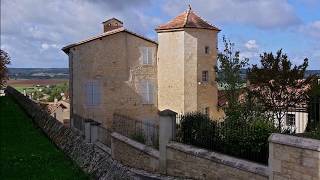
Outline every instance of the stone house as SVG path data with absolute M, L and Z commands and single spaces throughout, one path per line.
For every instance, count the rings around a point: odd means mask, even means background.
M 170 109 L 178 113 L 183 113 L 195 111 L 201 111 L 212 117 L 220 117 L 222 113 L 217 107 L 217 85 L 215 79 L 215 67 L 217 59 L 217 35 L 220 30 L 202 19 L 189 8 L 189 9 L 167 23 L 159 26 L 155 29 L 158 35 L 158 42 L 150 39 L 126 29 L 121 21 L 115 18 L 103 22 L 103 33 L 94 37 L 69 45 L 62 49 L 69 57 L 70 83 L 71 117 L 72 125 L 81 128 L 85 119 L 92 119 L 101 123 L 106 127 L 111 127 L 114 113 L 125 115 L 140 120 L 158 122 L 158 110 Z
M 51 116 L 55 118 L 66 126 L 69 126 L 70 124 L 70 106 L 69 102 L 68 102 L 64 100 L 61 100 L 56 102 L 50 103 L 40 103 L 40 104 Z

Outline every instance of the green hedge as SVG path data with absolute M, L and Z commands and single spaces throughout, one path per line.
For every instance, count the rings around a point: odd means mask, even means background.
M 230 121 L 226 120 L 219 123 L 210 119 L 209 117 L 203 114 L 197 112 L 195 113 L 190 113 L 182 116 L 181 123 L 178 128 L 177 141 L 203 148 L 223 153 L 237 157 L 257 162 L 267 164 L 268 158 L 268 138 L 272 133 L 277 131 L 273 125 L 268 120 L 258 119 L 248 122 L 239 120 L 235 121 L 235 120 Z

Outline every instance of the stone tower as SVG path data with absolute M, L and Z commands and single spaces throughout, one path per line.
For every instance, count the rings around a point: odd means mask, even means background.
M 216 27 L 208 23 L 202 19 L 192 11 L 191 6 L 189 9 L 176 17 L 172 20 L 165 24 L 161 25 L 156 28 L 158 35 L 158 72 L 158 106 L 159 110 L 170 109 L 178 113 L 182 113 L 198 111 L 205 113 L 213 117 L 219 116 L 217 109 L 217 104 L 218 96 L 217 85 L 215 79 L 215 69 L 217 58 L 217 35 L 220 30 Z

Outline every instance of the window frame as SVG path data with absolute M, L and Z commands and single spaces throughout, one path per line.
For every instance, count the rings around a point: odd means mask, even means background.
M 141 64 L 144 65 L 149 65 L 149 66 L 154 64 L 154 48 L 152 47 L 142 47 L 142 59 Z M 146 63 L 145 61 L 146 58 Z
M 85 105 L 88 107 L 97 107 L 101 105 L 102 93 L 101 89 L 101 85 L 100 81 L 96 80 L 90 80 L 85 83 Z M 90 92 L 88 91 L 90 88 Z M 90 98 L 88 97 L 89 95 L 90 97 Z
M 205 46 L 205 54 L 209 55 L 210 53 L 210 47 L 209 46 Z
M 296 119 L 295 114 L 286 114 L 286 126 L 292 126 L 290 127 L 295 126 L 296 122 Z
M 140 82 L 139 85 L 140 86 L 139 93 L 141 96 L 142 100 L 142 104 L 145 105 L 151 105 L 155 104 L 154 99 L 155 92 L 155 88 L 154 83 L 150 80 L 144 80 Z M 147 89 L 144 89 L 145 88 Z
M 209 81 L 209 71 L 208 70 L 204 70 L 203 72 L 202 70 L 201 77 L 201 82 L 208 83 Z

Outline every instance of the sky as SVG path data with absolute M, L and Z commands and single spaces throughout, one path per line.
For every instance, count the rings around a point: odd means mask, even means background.
M 294 64 L 300 65 L 305 57 L 309 59 L 309 69 L 320 69 L 320 0 L 1 0 L 1 48 L 9 53 L 12 61 L 10 67 L 31 67 L 35 68 L 44 67 L 59 68 L 68 67 L 68 57 L 60 49 L 69 44 L 83 40 L 102 33 L 103 29 L 101 22 L 113 17 L 123 20 L 125 28 L 157 41 L 157 35 L 154 29 L 159 25 L 167 22 L 188 8 L 188 4 L 192 5 L 192 10 L 204 19 L 222 30 L 219 34 L 219 50 L 223 50 L 222 37 L 226 36 L 229 40 L 235 43 L 235 49 L 240 51 L 241 57 L 246 57 L 250 59 L 249 64 L 257 64 L 259 60 L 259 55 L 264 52 L 275 52 L 282 48 Z

